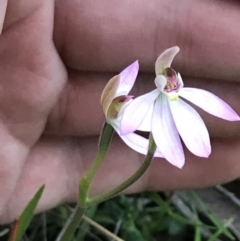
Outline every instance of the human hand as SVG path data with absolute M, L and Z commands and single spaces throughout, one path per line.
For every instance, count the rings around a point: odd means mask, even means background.
M 1 142 L 0 189 L 0 222 L 4 223 L 12 220 L 18 216 L 39 187 L 45 183 L 46 188 L 39 205 L 39 212 L 65 202 L 77 201 L 79 179 L 89 168 L 96 153 L 98 137 L 104 119 L 100 103 L 100 95 L 105 85 L 110 78 L 135 60 L 139 58 L 141 71 L 134 90 L 135 95 L 145 93 L 154 87 L 154 63 L 157 57 L 164 49 L 176 45 L 180 46 L 181 51 L 174 62 L 174 69 L 181 73 L 186 86 L 200 87 L 216 94 L 240 113 L 239 99 L 240 51 L 240 30 L 235 26 L 240 20 L 240 7 L 237 1 L 195 1 L 185 0 L 180 3 L 176 0 L 151 1 L 147 5 L 145 1 L 117 2 L 118 1 L 105 2 L 69 0 L 31 0 L 19 1 L 9 0 L 5 17 L 6 0 L 0 2 L 0 26 L 4 23 L 0 43 L 0 138 Z M 186 163 L 182 170 L 172 166 L 163 159 L 155 159 L 150 168 L 139 181 L 127 190 L 128 193 L 146 190 L 159 190 L 203 187 L 229 181 L 240 175 L 240 145 L 239 136 L 240 124 L 227 122 L 211 116 L 199 110 L 209 129 L 212 139 L 212 155 L 207 159 L 198 158 L 186 151 Z M 92 194 L 98 194 L 112 188 L 127 178 L 138 168 L 144 157 L 128 148 L 116 135 L 109 151 L 93 183 Z

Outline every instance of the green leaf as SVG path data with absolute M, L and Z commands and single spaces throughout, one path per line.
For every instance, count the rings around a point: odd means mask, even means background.
M 178 214 L 171 211 L 168 212 L 170 213 L 168 213 L 170 217 L 171 217 L 177 221 L 183 224 L 195 226 L 196 224 L 197 226 L 196 222 L 186 218 Z
M 161 209 L 162 216 L 163 214 L 167 214 L 171 217 L 177 221 L 182 223 L 184 224 L 195 225 L 195 221 L 192 221 L 184 217 L 173 211 L 173 210 L 170 205 L 170 203 L 163 200 L 158 193 L 152 193 L 151 195 L 150 193 L 150 198 L 157 204 L 161 207 L 162 211 Z
M 125 227 L 124 233 L 122 235 L 124 240 L 132 240 L 145 241 L 145 240 L 142 235 L 142 234 L 138 228 L 137 230 L 137 227 L 132 223 L 130 224 L 129 222 L 129 225 L 124 225 Z
M 85 238 L 87 234 L 90 230 L 90 225 L 89 223 L 85 221 L 86 222 L 82 222 L 79 228 L 76 238 L 77 241 L 81 241 L 85 240 Z M 92 206 L 87 209 L 85 213 L 86 216 L 92 219 L 92 218 L 95 214 L 97 210 L 97 205 L 93 206 Z
M 233 221 L 233 218 L 231 218 L 223 225 L 222 226 L 222 227 L 215 232 L 207 241 L 215 241 L 220 235 L 224 233 L 227 227 L 230 226 Z M 234 236 L 233 239 L 234 240 L 235 240 Z
M 234 236 L 231 233 L 227 228 L 223 225 L 222 220 L 219 219 L 210 209 L 201 199 L 197 194 L 196 192 L 192 191 L 192 194 L 197 201 L 201 207 L 203 212 L 207 214 L 207 216 L 218 229 L 222 230 L 222 234 L 223 233 L 229 238 L 232 240 L 235 240 Z
M 199 225 L 195 225 L 195 230 L 194 241 L 201 241 L 202 239 L 201 230 L 201 226 Z M 201 222 L 199 218 L 198 213 L 196 209 L 193 205 L 191 205 L 192 211 L 193 211 L 196 222 Z
M 58 214 L 60 218 L 55 221 L 61 226 L 63 226 L 65 223 L 70 214 L 70 211 L 68 207 L 67 208 L 67 204 L 66 206 L 62 205 L 63 206 L 60 206 L 57 208 L 58 212 Z
M 175 236 L 179 235 L 182 230 L 184 229 L 185 225 L 185 224 L 169 217 L 168 217 L 166 221 L 167 225 L 167 227 L 169 234 Z
M 163 200 L 158 193 L 152 193 L 149 195 L 152 200 L 160 207 L 161 207 L 161 213 L 163 214 L 168 213 L 171 209 L 170 203 Z
M 56 241 L 71 241 L 74 236 L 76 230 L 79 226 L 80 222 L 82 221 L 82 217 L 84 213 L 85 209 L 80 208 L 77 204 L 73 212 L 70 216 L 56 239 Z
M 20 217 L 19 220 L 17 227 L 16 238 L 14 241 L 20 241 L 25 232 L 29 225 L 34 215 L 34 213 L 38 204 L 39 201 L 45 188 L 45 185 L 43 185 L 36 193 L 25 208 Z

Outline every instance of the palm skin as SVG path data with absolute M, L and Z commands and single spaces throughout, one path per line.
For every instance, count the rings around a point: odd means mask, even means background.
M 216 1 L 208 2 L 184 0 L 180 6 L 177 0 L 153 1 L 149 5 L 144 1 L 116 2 L 103 2 L 71 0 L 2 0 L 0 4 L 0 24 L 3 28 L 0 38 L 0 134 L 1 145 L 0 154 L 1 159 L 0 172 L 0 223 L 10 222 L 18 216 L 31 197 L 42 184 L 46 183 L 46 189 L 40 203 L 38 212 L 65 202 L 74 202 L 77 198 L 77 185 L 80 178 L 90 166 L 96 152 L 98 136 L 104 119 L 99 101 L 102 89 L 111 77 L 136 59 L 139 59 L 141 72 L 135 88 L 135 94 L 145 93 L 154 87 L 154 60 L 164 49 L 177 44 L 182 50 L 180 55 L 176 60 L 174 67 L 184 76 L 185 84 L 191 86 L 198 86 L 211 91 L 221 97 L 240 113 L 239 101 L 240 47 L 240 30 L 231 27 L 240 20 L 238 3 L 234 1 Z M 189 188 L 206 186 L 229 181 L 239 176 L 240 172 L 239 123 L 229 123 L 209 116 L 200 111 L 210 131 L 214 151 L 208 160 L 195 157 L 186 151 L 186 165 L 181 171 L 161 159 L 156 159 L 145 175 L 126 192 L 136 192 L 146 190 L 157 190 Z M 93 185 L 92 193 L 96 194 L 108 190 L 124 180 L 137 169 L 144 157 L 131 150 L 116 137 Z M 197 14 L 190 9 L 198 9 Z M 204 21 L 206 14 L 210 17 Z

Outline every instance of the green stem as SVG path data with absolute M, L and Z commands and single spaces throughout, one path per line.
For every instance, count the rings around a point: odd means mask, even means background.
M 63 228 L 59 234 L 56 240 L 57 241 L 67 241 L 72 240 L 72 239 L 74 236 L 74 234 L 80 223 L 82 219 L 82 217 L 84 213 L 85 209 L 82 208 L 77 205 L 70 217 L 67 221 Z
M 113 127 L 109 124 L 105 123 L 102 129 L 102 132 L 100 136 L 98 151 L 97 155 L 93 164 L 91 168 L 85 175 L 81 180 L 79 186 L 79 204 L 81 207 L 85 207 L 86 205 L 87 200 L 91 183 L 106 153 L 112 138 L 114 131 Z
M 139 179 L 145 172 L 151 163 L 152 160 L 154 156 L 154 154 L 156 150 L 156 145 L 153 139 L 152 134 L 150 134 L 149 141 L 149 149 L 145 159 L 143 163 L 139 169 L 129 178 L 121 184 L 112 190 L 107 192 L 103 194 L 98 195 L 93 197 L 87 198 L 86 203 L 86 205 L 90 205 L 98 203 L 106 200 L 111 198 L 115 196 L 127 188 Z

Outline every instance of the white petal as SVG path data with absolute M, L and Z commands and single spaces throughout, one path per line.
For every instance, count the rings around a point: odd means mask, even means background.
M 153 113 L 154 103 L 149 107 L 149 109 L 144 119 L 138 128 L 139 131 L 151 132 L 152 122 L 152 117 Z
M 113 122 L 111 123 L 113 127 L 118 134 L 125 143 L 126 144 L 132 149 L 135 151 L 144 155 L 146 155 L 148 151 L 149 141 L 149 140 L 141 136 L 134 133 L 132 133 L 125 135 L 121 135 L 120 132 L 119 128 L 118 123 L 113 123 Z M 161 153 L 158 148 L 157 149 L 154 155 L 156 157 L 163 157 Z
M 153 114 L 152 127 L 152 131 L 153 137 L 159 149 L 165 158 L 172 164 L 180 168 L 184 165 L 185 159 L 183 150 L 180 138 L 171 113 L 167 96 L 165 94 L 161 94 L 157 99 L 155 103 Z
M 156 61 L 155 65 L 155 69 L 156 75 L 158 75 L 162 74 L 164 69 L 171 66 L 171 64 L 174 58 L 179 51 L 181 49 L 177 46 L 175 46 L 168 49 L 167 49 L 161 54 L 160 55 Z
M 122 116 L 120 129 L 121 131 L 121 135 L 125 135 L 133 132 L 138 129 L 138 128 L 143 121 L 148 112 L 149 109 L 152 105 L 159 94 L 159 90 L 157 88 L 156 90 L 136 98 L 124 109 Z
M 157 75 L 155 79 L 155 84 L 158 89 L 162 92 L 163 92 L 165 85 L 166 87 L 167 81 L 167 80 L 165 76 L 161 75 Z
M 180 89 L 184 87 L 184 84 L 181 76 L 179 72 L 178 74 L 178 77 L 180 84 L 179 90 Z
M 178 101 L 171 101 L 170 106 L 175 123 L 179 133 L 182 139 L 189 150 L 194 154 L 201 157 L 208 157 L 211 152 L 211 146 L 210 141 L 209 134 L 205 125 L 202 119 L 198 113 L 190 105 L 183 101 L 184 100 L 179 99 Z
M 193 88 L 183 88 L 182 90 L 181 88 L 179 95 L 184 98 L 201 108 L 212 115 L 216 116 L 223 119 L 230 121 L 239 121 L 240 119 L 240 118 L 234 110 L 225 102 L 218 97 L 211 93 L 207 91 L 201 89 Z
M 136 61 L 130 65 L 126 68 L 119 74 L 120 78 L 120 82 L 116 95 L 116 97 L 123 95 L 128 95 L 128 94 L 132 88 L 135 82 L 136 78 L 138 74 L 139 69 L 139 65 L 138 61 Z

